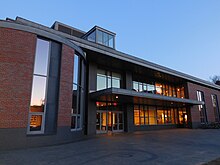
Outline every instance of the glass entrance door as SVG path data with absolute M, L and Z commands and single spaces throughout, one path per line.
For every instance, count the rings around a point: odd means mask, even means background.
M 112 132 L 123 132 L 124 130 L 124 121 L 123 112 L 119 111 L 115 112 L 99 111 L 97 111 L 96 116 L 96 130 L 97 134 L 102 133 Z
M 123 132 L 124 128 L 124 123 L 123 120 L 124 122 L 123 116 L 123 112 L 112 112 L 112 131 L 115 132 Z
M 105 111 L 97 111 L 96 116 L 96 129 L 97 133 L 107 133 L 107 112 Z

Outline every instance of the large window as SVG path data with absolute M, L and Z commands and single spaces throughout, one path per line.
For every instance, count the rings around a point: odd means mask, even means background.
M 200 113 L 200 117 L 201 123 L 207 123 L 208 122 L 207 119 L 206 109 L 205 105 L 198 105 L 198 108 Z M 201 101 L 205 102 L 204 95 L 205 94 L 201 91 L 197 91 L 197 97 L 198 101 Z
M 44 125 L 46 106 L 46 98 L 47 84 L 49 60 L 50 42 L 45 40 L 39 39 L 37 39 L 36 51 L 35 58 L 34 71 L 33 75 L 32 90 L 30 108 L 29 116 L 28 133 L 43 133 L 44 131 Z
M 104 70 L 98 69 L 97 74 L 97 90 L 100 90 L 113 87 L 115 88 L 119 88 L 121 87 L 120 83 L 121 85 L 121 75 L 118 73 L 108 71 Z
M 178 112 L 175 109 L 171 108 L 157 108 L 153 106 L 137 105 L 135 105 L 134 108 L 134 125 L 138 126 L 139 125 L 152 125 L 169 124 L 173 124 L 177 123 L 177 120 L 175 120 L 175 117 L 177 117 L 177 113 L 176 115 L 174 114 Z
M 82 104 L 83 98 L 82 94 L 84 93 L 83 90 L 84 90 L 82 86 L 82 79 L 81 75 L 83 64 L 83 62 L 78 55 L 75 54 L 74 57 L 73 78 L 73 82 L 72 99 L 72 103 L 71 120 L 71 130 L 74 131 L 81 130 L 82 128 L 82 112 L 83 106 Z
M 109 47 L 114 48 L 114 38 L 115 36 L 111 33 L 106 32 L 108 31 L 102 30 L 99 28 L 100 29 L 96 29 L 87 36 L 87 40 L 101 44 Z
M 158 94 L 166 96 L 182 98 L 186 97 L 185 96 L 184 87 L 178 87 L 173 85 L 169 85 L 161 83 L 146 83 L 135 81 L 133 81 L 133 90 L 137 91 L 138 92 L 145 92 L 149 93 Z
M 109 47 L 114 48 L 114 36 L 102 31 L 98 30 L 96 31 L 97 33 L 97 43 L 99 43 Z
M 215 117 L 215 121 L 218 122 L 220 121 L 219 107 L 218 104 L 217 95 L 213 94 L 212 96 L 211 94 L 213 108 Z

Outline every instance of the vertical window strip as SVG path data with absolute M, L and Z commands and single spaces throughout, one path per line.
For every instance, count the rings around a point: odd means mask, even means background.
M 34 67 L 33 77 L 32 86 L 32 90 L 30 108 L 29 112 L 28 127 L 27 133 L 31 134 L 44 133 L 44 129 L 46 106 L 47 86 L 47 80 L 49 69 L 49 62 L 50 42 L 42 39 L 39 39 L 38 37 L 37 41 L 35 58 Z
M 80 79 L 83 78 L 79 75 L 81 75 L 82 62 L 79 56 L 75 54 L 74 56 L 73 77 L 73 82 L 72 99 L 72 103 L 71 120 L 71 131 L 77 131 L 82 129 L 82 108 L 80 102 L 81 104 L 81 94 L 83 93 L 81 83 L 82 80 Z
M 207 118 L 206 109 L 205 105 L 198 105 L 198 108 L 200 113 L 200 117 L 201 123 L 207 123 L 208 122 Z M 204 93 L 203 92 L 198 90 L 197 93 L 197 99 L 198 101 L 202 101 L 205 102 L 204 95 Z

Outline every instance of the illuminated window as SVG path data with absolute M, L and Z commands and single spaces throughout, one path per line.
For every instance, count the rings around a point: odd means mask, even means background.
M 147 108 L 147 106 L 137 105 L 135 105 L 134 108 L 134 124 L 137 125 L 148 125 L 149 123 L 149 116 Z
M 43 133 L 44 131 L 44 125 L 46 106 L 46 94 L 47 88 L 46 90 L 47 84 L 48 70 L 49 56 L 50 42 L 45 40 L 39 39 L 37 39 L 36 51 L 35 58 L 34 71 L 33 75 L 32 90 L 30 107 L 29 116 L 28 133 Z
M 140 125 L 140 114 L 139 107 L 138 106 L 134 106 L 134 124 L 136 125 Z
M 163 88 L 162 84 L 157 83 L 155 84 L 156 88 L 156 94 L 161 94 L 162 96 L 163 93 L 162 86 Z

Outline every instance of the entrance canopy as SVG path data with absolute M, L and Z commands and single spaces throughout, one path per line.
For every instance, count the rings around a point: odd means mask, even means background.
M 124 103 L 137 104 L 155 105 L 162 106 L 177 107 L 181 107 L 197 105 L 204 105 L 204 102 L 190 99 L 180 98 L 166 96 L 155 94 L 148 93 L 144 92 L 138 92 L 131 90 L 124 89 L 118 88 L 110 88 L 106 89 L 90 93 L 90 98 L 93 100 L 103 102 L 107 102 L 105 101 L 112 102 Z

